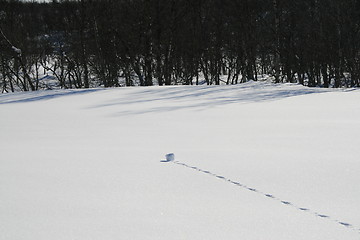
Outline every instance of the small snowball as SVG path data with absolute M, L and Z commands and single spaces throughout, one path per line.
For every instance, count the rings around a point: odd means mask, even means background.
M 175 157 L 174 153 L 170 153 L 165 155 L 166 159 L 166 161 L 174 161 Z

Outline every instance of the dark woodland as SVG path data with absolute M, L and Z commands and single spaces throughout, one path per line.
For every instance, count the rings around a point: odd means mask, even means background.
M 44 83 L 43 79 L 50 76 L 59 88 L 119 87 L 125 86 L 177 85 L 206 84 L 210 85 L 229 84 L 237 84 L 252 80 L 257 81 L 263 76 L 269 77 L 276 83 L 284 82 L 297 83 L 311 87 L 360 87 L 360 1 L 356 0 L 109 0 L 53 1 L 49 3 L 25 2 L 10 0 L 0 0 L 0 86 L 2 92 L 27 91 L 51 88 L 55 86 Z

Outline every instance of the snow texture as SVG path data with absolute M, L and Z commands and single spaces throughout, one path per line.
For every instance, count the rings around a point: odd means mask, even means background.
M 360 236 L 360 190 L 359 186 L 360 156 L 360 90 L 327 89 L 309 88 L 291 84 L 272 84 L 265 82 L 250 82 L 234 86 L 190 86 L 44 91 L 0 95 L 0 240 L 137 239 L 223 239 L 330 240 L 357 240 Z M 168 151 L 176 152 L 176 160 L 165 163 L 162 159 Z
M 21 49 L 17 48 L 14 46 L 12 46 L 12 50 L 19 56 L 21 56 L 22 52 Z
M 170 154 L 166 154 L 166 161 L 174 161 L 175 160 L 175 156 L 174 153 L 168 153 Z

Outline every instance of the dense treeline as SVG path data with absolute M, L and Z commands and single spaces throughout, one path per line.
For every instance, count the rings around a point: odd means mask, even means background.
M 104 0 L 56 1 L 49 3 L 23 2 L 14 0 L 0 0 L 0 82 L 3 92 L 19 90 L 35 90 L 46 87 L 42 80 L 46 74 L 52 76 L 59 87 L 66 88 L 86 88 L 94 86 L 111 87 L 115 86 L 191 84 L 198 84 L 202 80 L 208 84 L 235 84 L 251 80 L 257 80 L 260 75 L 269 75 L 277 82 L 291 82 L 311 86 L 336 87 L 360 87 L 360 1 L 356 0 L 161 0 Z

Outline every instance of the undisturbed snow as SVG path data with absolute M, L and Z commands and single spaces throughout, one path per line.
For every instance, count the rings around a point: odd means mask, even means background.
M 307 88 L 298 85 L 286 84 L 276 85 L 264 82 L 251 82 L 234 86 L 188 86 L 48 91 L 0 95 L 0 240 L 45 240 L 180 239 L 192 239 L 305 240 L 354 240 L 360 238 L 360 174 L 360 91 Z M 165 154 L 175 152 L 175 162 L 164 163 Z

